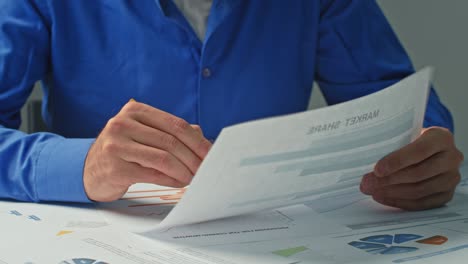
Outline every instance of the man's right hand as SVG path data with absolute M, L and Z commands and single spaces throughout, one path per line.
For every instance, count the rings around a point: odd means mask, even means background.
M 89 199 L 101 202 L 118 200 L 133 183 L 150 183 L 173 187 L 182 187 L 188 185 L 211 147 L 210 141 L 205 138 L 198 126 L 192 126 L 184 120 L 165 112 L 141 103 L 131 101 L 125 105 L 119 113 L 109 121 L 90 149 L 86 158 L 84 169 L 84 186 Z

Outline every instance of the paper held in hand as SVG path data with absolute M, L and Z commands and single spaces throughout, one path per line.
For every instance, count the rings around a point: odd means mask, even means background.
M 299 204 L 328 196 L 340 199 L 340 195 L 354 188 L 358 188 L 363 175 L 372 170 L 374 165 L 379 159 L 409 143 L 419 135 L 422 127 L 433 69 L 426 68 L 394 85 L 373 94 L 340 104 L 307 112 L 249 122 L 225 128 L 221 133 L 197 173 L 191 185 L 180 201 L 163 221 L 156 228 L 162 229 L 185 224 L 195 223 L 295 204 Z

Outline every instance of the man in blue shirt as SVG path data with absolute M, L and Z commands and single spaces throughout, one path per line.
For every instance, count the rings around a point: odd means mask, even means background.
M 132 183 L 143 182 L 180 187 L 189 183 L 222 127 L 244 121 L 306 110 L 313 80 L 318 82 L 328 103 L 336 104 L 378 91 L 413 73 L 410 61 L 375 2 L 355 0 L 257 0 L 213 0 L 202 37 L 182 10 L 180 1 L 162 0 L 116 1 L 0 0 L 0 197 L 27 201 L 63 201 L 80 202 L 117 200 Z M 380 160 L 372 172 L 364 176 L 360 189 L 380 203 L 409 210 L 424 209 L 440 206 L 450 200 L 460 179 L 458 168 L 463 156 L 456 148 L 452 137 L 453 126 L 451 116 L 432 89 L 424 124 L 427 128 L 416 141 Z M 27 135 L 17 130 L 20 123 L 20 110 L 37 80 L 42 80 L 44 95 L 43 115 L 50 132 Z M 127 102 L 134 97 L 138 102 Z

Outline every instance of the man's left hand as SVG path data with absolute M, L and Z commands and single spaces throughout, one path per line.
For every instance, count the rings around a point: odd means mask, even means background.
M 371 195 L 375 201 L 385 205 L 400 208 L 406 210 L 422 210 L 434 208 L 442 206 L 452 199 L 456 187 L 461 179 L 459 167 L 464 158 L 462 153 L 455 146 L 453 134 L 447 129 L 440 127 L 432 127 L 423 130 L 420 136 L 413 142 L 381 159 L 375 166 L 373 172 L 364 175 L 361 185 L 361 191 L 366 194 Z

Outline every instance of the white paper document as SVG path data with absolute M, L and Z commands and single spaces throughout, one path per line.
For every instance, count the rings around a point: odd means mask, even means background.
M 370 232 L 374 232 L 396 228 L 403 228 L 416 226 L 434 223 L 452 221 L 466 218 L 468 214 L 468 208 L 466 204 L 468 200 L 468 194 L 457 193 L 447 205 L 436 209 L 420 211 L 406 211 L 395 208 L 384 206 L 376 202 L 370 197 L 348 205 L 332 210 L 321 213 L 319 214 L 324 218 L 332 220 L 350 229 L 350 233 L 356 234 Z
M 468 234 L 456 230 L 452 230 L 431 225 L 422 225 L 414 228 L 400 228 L 362 234 L 336 237 L 313 237 L 240 244 L 232 245 L 222 245 L 206 249 L 207 252 L 220 251 L 231 252 L 240 256 L 258 254 L 259 256 L 272 255 L 279 256 L 290 263 L 299 263 L 303 264 L 310 263 L 330 264 L 353 263 L 360 264 L 364 263 L 381 264 L 406 263 L 416 264 L 465 263 L 468 256 Z
M 2 234 L 2 239 L 0 243 L 0 264 L 9 264 L 25 263 L 32 264 L 47 264 L 52 263 L 59 264 L 76 264 L 80 263 L 107 264 L 178 264 L 185 263 L 208 264 L 242 264 L 249 263 L 288 264 L 287 260 L 260 253 L 253 255 L 237 254 L 220 250 L 208 250 L 196 247 L 188 247 L 182 243 L 178 244 L 149 240 L 126 231 L 120 228 L 112 228 L 103 220 L 101 215 L 91 206 L 87 205 L 79 206 L 67 206 L 0 201 L 0 223 Z
M 379 159 L 409 143 L 419 135 L 422 126 L 432 73 L 432 69 L 425 69 L 384 90 L 355 100 L 329 107 L 302 113 L 250 122 L 225 128 L 205 159 L 191 184 L 180 201 L 157 228 L 162 229 L 180 225 L 195 223 L 285 206 L 309 202 L 326 197 L 341 200 L 358 188 L 362 175 L 370 171 Z
M 185 189 L 172 188 L 150 184 L 139 183 L 131 186 L 125 195 L 117 201 L 109 203 L 98 203 L 97 207 L 104 217 L 113 225 L 124 230 L 132 232 L 143 232 L 153 229 L 155 225 L 161 222 L 168 214 L 178 202 L 184 193 Z
M 461 176 L 461 180 L 458 186 L 457 187 L 457 191 L 463 193 L 468 194 L 468 163 L 465 161 L 462 165 L 460 169 Z
M 115 230 L 73 233 L 58 237 L 48 237 L 47 233 L 37 229 L 30 225 L 26 226 L 9 226 L 10 230 L 2 233 L 2 238 L 8 242 L 0 245 L 1 252 L 0 263 L 5 264 L 16 264 L 20 263 L 37 264 L 83 264 L 87 263 L 98 264 L 177 264 L 185 263 L 202 264 L 242 264 L 249 263 L 288 264 L 287 260 L 261 253 L 251 256 L 244 254 L 232 256 L 228 252 L 219 250 L 208 251 L 202 248 L 190 248 L 172 245 L 155 241 L 144 241 L 133 234 Z M 20 229 L 26 234 L 21 236 L 9 231 Z M 262 259 L 266 261 L 256 261 Z
M 330 234 L 334 234 L 351 231 L 351 229 L 336 223 L 336 221 L 325 218 L 304 205 L 295 205 L 283 208 L 251 214 L 243 215 L 222 219 L 212 221 L 173 227 L 163 231 L 157 230 L 144 233 L 144 236 L 154 239 L 191 247 L 231 244 L 258 241 L 264 241 L 291 238 L 298 238 L 306 236 L 321 236 Z
M 268 256 L 278 256 L 293 263 L 386 263 L 465 263 L 468 256 L 468 209 L 465 204 L 468 198 L 465 194 L 458 192 L 452 201 L 446 207 L 418 212 L 407 212 L 377 204 L 370 199 L 366 199 L 338 209 L 322 213 L 325 217 L 335 220 L 352 229 L 351 231 L 333 235 L 323 236 L 298 237 L 291 239 L 286 239 L 249 243 L 230 244 L 213 246 L 206 248 L 205 252 L 230 252 L 234 255 L 240 256 L 251 255 Z
M 309 207 L 304 205 L 298 205 L 223 219 L 207 222 L 179 226 L 163 230 L 152 231 L 156 223 L 161 222 L 186 190 L 182 189 L 175 189 L 149 184 L 136 184 L 130 188 L 126 195 L 118 201 L 111 203 L 103 203 L 98 205 L 99 210 L 111 225 L 119 230 L 145 234 L 145 236 L 172 243 L 188 246 L 200 246 L 228 244 L 296 237 L 329 234 L 349 231 L 352 230 L 321 216 Z

